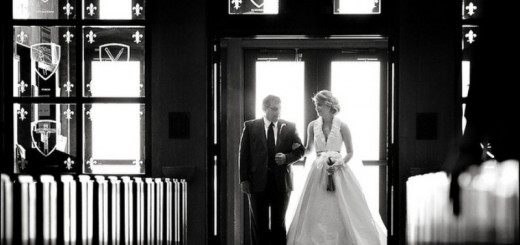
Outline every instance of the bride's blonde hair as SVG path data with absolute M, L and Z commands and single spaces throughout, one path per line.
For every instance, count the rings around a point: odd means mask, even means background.
M 315 103 L 323 105 L 327 105 L 331 107 L 331 111 L 334 115 L 340 111 L 340 106 L 338 100 L 334 97 L 330 91 L 326 90 L 322 90 L 317 93 L 316 93 L 312 99 Z

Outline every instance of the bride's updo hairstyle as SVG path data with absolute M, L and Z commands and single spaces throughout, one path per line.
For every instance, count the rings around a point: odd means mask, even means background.
M 316 103 L 322 105 L 326 105 L 330 106 L 331 110 L 331 111 L 334 115 L 340 111 L 340 106 L 338 100 L 334 97 L 330 91 L 326 90 L 322 90 L 315 94 L 315 96 L 311 99 Z

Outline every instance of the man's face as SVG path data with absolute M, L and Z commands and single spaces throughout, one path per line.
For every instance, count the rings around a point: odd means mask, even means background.
M 272 122 L 277 122 L 280 116 L 281 104 L 282 103 L 274 103 L 276 104 L 271 104 L 265 111 L 265 115 L 266 119 Z

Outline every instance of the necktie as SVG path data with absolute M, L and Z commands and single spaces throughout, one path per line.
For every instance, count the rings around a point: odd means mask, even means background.
M 268 128 L 267 140 L 268 156 L 268 163 L 270 168 L 274 167 L 275 165 L 275 144 L 274 131 L 273 129 L 274 125 L 275 124 L 271 123 Z

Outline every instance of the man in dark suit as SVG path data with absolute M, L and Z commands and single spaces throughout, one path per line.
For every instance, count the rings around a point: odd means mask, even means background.
M 303 156 L 305 150 L 295 128 L 295 124 L 284 120 L 279 120 L 281 105 L 281 100 L 278 96 L 269 95 L 263 101 L 263 107 L 264 114 L 263 118 L 252 120 L 245 122 L 240 144 L 239 157 L 241 190 L 248 195 L 251 226 L 251 235 L 252 243 L 260 245 L 276 244 L 285 245 L 286 241 L 285 213 L 287 208 L 292 187 L 292 179 L 291 164 Z M 271 207 L 271 230 L 269 230 L 269 207 Z

